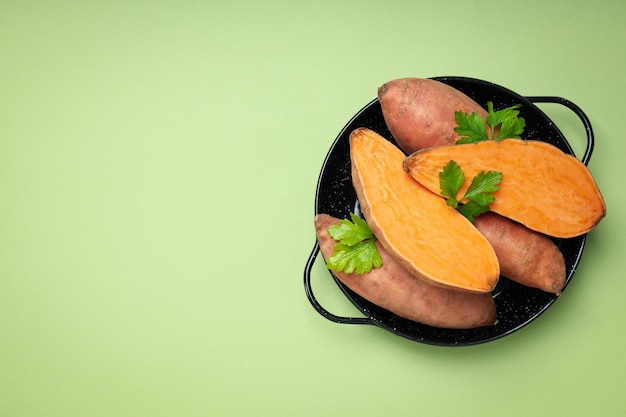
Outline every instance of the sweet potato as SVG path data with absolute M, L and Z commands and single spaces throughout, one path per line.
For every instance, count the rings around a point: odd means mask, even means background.
M 586 166 L 572 155 L 566 154 L 553 145 L 535 140 L 506 139 L 499 141 L 492 140 L 469 144 L 439 146 L 420 150 L 407 157 L 404 162 L 404 169 L 420 183 L 435 193 L 440 194 L 439 173 L 450 160 L 454 160 L 461 168 L 465 175 L 465 182 L 458 194 L 462 196 L 473 178 L 482 171 L 502 171 L 502 179 L 499 190 L 494 194 L 495 200 L 490 206 L 490 210 L 520 223 L 533 230 L 558 238 L 569 238 L 578 236 L 591 231 L 606 214 L 606 206 L 595 181 Z
M 454 116 L 455 111 L 478 114 L 485 118 L 488 112 L 474 101 L 459 91 L 443 83 L 413 78 L 393 80 L 378 88 L 378 96 L 386 123 L 399 147 L 407 154 L 429 147 L 454 144 L 460 137 L 454 130 L 456 123 Z M 502 275 L 521 284 L 560 294 L 565 280 L 565 264 L 563 256 L 551 239 L 512 220 L 495 214 L 486 214 L 476 219 L 475 225 L 493 246 L 499 261 Z M 544 254 L 539 260 L 535 254 Z
M 475 226 L 487 239 L 493 247 L 500 262 L 501 275 L 526 286 L 539 289 L 560 296 L 565 283 L 566 275 L 565 261 L 561 252 L 554 242 L 547 236 L 533 231 L 493 212 L 487 212 L 475 218 Z
M 388 254 L 379 242 L 375 243 L 383 261 L 382 266 L 364 274 L 338 272 L 333 270 L 334 275 L 346 286 L 365 299 L 403 318 L 435 327 L 463 329 L 493 325 L 496 320 L 496 309 L 494 300 L 490 294 L 478 294 L 448 289 L 431 285 L 414 277 Z M 339 223 L 339 220 L 326 214 L 320 214 L 315 217 L 315 226 L 322 256 L 327 259 L 332 255 L 335 242 L 328 233 L 329 228 Z
M 389 253 L 411 273 L 424 279 L 435 285 L 475 292 L 490 292 L 499 280 L 500 269 L 494 250 L 482 234 L 464 217 L 446 204 L 444 200 L 422 186 L 403 170 L 404 153 L 393 144 L 369 129 L 360 128 L 353 131 L 350 136 L 350 152 L 353 183 L 365 218 L 374 234 Z
M 378 98 L 381 105 L 383 116 L 387 126 L 400 148 L 407 154 L 428 147 L 453 144 L 461 137 L 453 130 L 456 125 L 455 112 L 477 113 L 486 119 L 487 111 L 472 99 L 460 91 L 446 84 L 432 79 L 412 78 L 403 78 L 390 81 L 379 87 L 378 92 Z

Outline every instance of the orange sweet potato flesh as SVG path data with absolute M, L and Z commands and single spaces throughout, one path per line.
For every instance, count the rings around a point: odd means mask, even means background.
M 471 144 L 447 145 L 420 150 L 407 157 L 404 162 L 404 169 L 419 182 L 434 193 L 440 194 L 439 173 L 450 160 L 454 160 L 461 168 L 465 175 L 465 183 L 458 194 L 462 196 L 473 178 L 481 171 L 502 171 L 502 179 L 499 190 L 494 194 L 495 200 L 490 206 L 490 210 L 520 223 L 531 229 L 553 237 L 570 238 L 584 234 L 593 229 L 606 214 L 606 206 L 595 181 L 586 166 L 572 155 L 566 154 L 551 144 L 534 140 L 506 139 L 499 141 L 485 141 Z
M 496 306 L 491 294 L 478 294 L 448 289 L 431 285 L 413 276 L 389 255 L 379 242 L 375 242 L 383 262 L 381 267 L 364 274 L 350 273 L 333 271 L 334 275 L 346 286 L 365 299 L 403 318 L 435 327 L 457 329 L 466 329 L 493 325 L 496 320 Z M 339 219 L 325 214 L 320 214 L 315 217 L 315 227 L 322 254 L 326 260 L 332 255 L 335 242 L 328 233 L 329 228 L 339 223 Z
M 466 291 L 484 293 L 492 291 L 499 279 L 500 269 L 494 250 L 482 234 L 464 217 L 446 204 L 444 200 L 415 181 L 403 169 L 404 153 L 397 147 L 376 133 L 366 128 L 358 128 L 350 134 L 350 152 L 353 182 L 365 219 L 375 235 L 389 254 L 414 276 L 418 276 L 432 284 Z
M 461 137 L 453 130 L 456 125 L 454 112 L 476 113 L 486 119 L 487 111 L 467 95 L 452 87 L 436 80 L 420 78 L 402 78 L 390 81 L 379 87 L 378 92 L 378 97 L 386 124 L 398 145 L 405 153 L 409 154 L 419 149 L 435 146 L 453 144 Z
M 545 235 L 533 231 L 493 212 L 487 212 L 475 218 L 475 226 L 487 239 L 493 247 L 500 262 L 501 275 L 526 286 L 539 289 L 560 296 L 565 285 L 566 273 L 565 261 L 562 253 L 553 241 Z

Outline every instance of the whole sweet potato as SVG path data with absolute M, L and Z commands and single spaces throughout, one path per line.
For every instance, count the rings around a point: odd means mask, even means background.
M 561 295 L 565 282 L 566 274 L 565 263 L 562 253 L 549 237 L 530 230 L 493 212 L 488 212 L 475 218 L 475 226 L 487 239 L 494 249 L 499 260 L 505 260 L 500 262 L 501 274 L 510 279 L 526 286 Z
M 388 128 L 401 149 L 408 154 L 420 149 L 435 146 L 453 144 L 461 137 L 454 131 L 455 123 L 455 111 L 470 113 L 475 112 L 486 119 L 487 111 L 467 95 L 452 87 L 436 80 L 419 78 L 403 78 L 390 81 L 379 87 L 378 96 L 382 109 L 383 116 Z
M 401 317 L 434 327 L 460 329 L 481 327 L 495 324 L 496 318 L 495 303 L 490 293 L 479 294 L 454 290 L 431 285 L 413 276 L 388 254 L 388 253 L 377 240 L 376 245 L 382 259 L 382 266 L 364 274 L 338 272 L 332 271 L 342 283 L 365 299 Z M 327 259 L 332 255 L 336 242 L 328 233 L 329 228 L 339 223 L 339 219 L 326 214 L 320 214 L 315 217 L 315 225 L 318 239 L 323 257 Z

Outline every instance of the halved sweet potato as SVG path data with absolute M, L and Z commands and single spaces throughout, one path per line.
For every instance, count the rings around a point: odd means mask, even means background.
M 389 255 L 379 242 L 375 242 L 382 259 L 382 266 L 364 274 L 333 271 L 336 277 L 351 290 L 367 300 L 401 317 L 424 324 L 436 327 L 459 329 L 465 329 L 493 325 L 496 320 L 496 305 L 490 293 L 479 294 L 449 289 L 431 285 L 413 276 Z M 336 242 L 328 233 L 329 228 L 339 223 L 339 219 L 326 214 L 320 214 L 315 217 L 315 225 L 321 252 L 326 260 L 332 255 Z
M 482 234 L 464 217 L 446 204 L 444 200 L 416 182 L 403 169 L 404 153 L 389 141 L 369 129 L 359 128 L 352 132 L 350 138 L 350 150 L 353 183 L 365 218 L 374 234 L 389 253 L 406 269 L 414 275 L 422 277 L 434 285 L 474 292 L 490 292 L 498 281 L 500 270 L 494 250 Z
M 439 173 L 450 160 L 454 160 L 461 168 L 465 175 L 465 183 L 458 193 L 462 196 L 473 178 L 482 171 L 502 171 L 502 179 L 499 190 L 494 194 L 496 200 L 489 206 L 492 211 L 514 220 L 533 230 L 555 237 L 564 238 L 579 236 L 592 230 L 606 214 L 606 206 L 595 181 L 586 166 L 572 155 L 566 154 L 553 145 L 535 140 L 506 139 L 499 141 L 486 141 L 470 144 L 438 146 L 417 151 L 407 157 L 403 165 L 405 170 L 420 183 L 436 194 L 440 194 Z

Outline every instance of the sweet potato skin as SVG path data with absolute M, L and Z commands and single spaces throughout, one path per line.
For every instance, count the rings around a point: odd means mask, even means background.
M 378 241 L 376 243 L 383 262 L 381 267 L 361 275 L 355 273 L 347 274 L 343 272 L 333 271 L 334 275 L 346 286 L 367 300 L 401 317 L 434 327 L 456 329 L 466 329 L 494 325 L 496 320 L 496 305 L 490 293 L 478 294 L 448 289 L 431 285 L 413 276 L 389 255 Z M 325 214 L 318 214 L 315 218 L 315 227 L 322 256 L 327 259 L 332 255 L 335 242 L 328 233 L 329 228 L 339 223 L 339 219 Z
M 487 239 L 493 247 L 500 262 L 501 274 L 514 281 L 529 287 L 536 288 L 560 296 L 564 287 L 566 276 L 565 260 L 560 250 L 549 237 L 530 230 L 493 212 L 487 212 L 475 218 L 475 226 Z
M 408 154 L 420 149 L 434 146 L 454 144 L 460 137 L 454 130 L 455 125 L 455 111 L 471 113 L 475 112 L 485 118 L 488 112 L 467 95 L 452 87 L 436 80 L 420 78 L 402 78 L 387 82 L 378 88 L 378 98 L 381 105 L 383 116 L 387 126 L 400 148 Z

